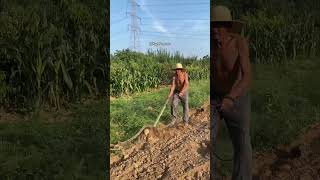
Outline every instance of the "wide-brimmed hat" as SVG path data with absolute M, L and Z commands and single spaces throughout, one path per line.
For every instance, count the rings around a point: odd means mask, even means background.
M 231 23 L 232 27 L 231 26 L 231 31 L 237 33 L 241 33 L 242 30 L 245 23 L 239 20 L 233 20 L 231 13 L 231 11 L 226 7 L 221 5 L 217 5 L 219 6 L 211 7 L 211 13 L 210 22 L 214 24 L 215 23 L 223 23 L 228 22 L 226 23 Z
M 172 70 L 179 70 L 180 68 L 180 70 L 184 69 L 181 63 L 177 63 L 175 68 Z

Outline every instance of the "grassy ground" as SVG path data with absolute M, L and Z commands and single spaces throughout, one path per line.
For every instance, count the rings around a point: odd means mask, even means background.
M 253 88 L 251 93 L 252 101 L 252 109 L 251 132 L 252 144 L 255 151 L 262 151 L 271 149 L 279 144 L 286 144 L 293 140 L 297 135 L 303 133 L 304 128 L 320 120 L 320 85 L 319 81 L 320 69 L 320 58 L 306 59 L 300 59 L 280 65 L 265 65 L 261 64 L 253 66 L 254 70 L 254 79 Z M 226 130 L 224 126 L 220 136 L 220 147 L 218 147 L 218 152 L 222 157 L 228 158 L 232 156 L 232 147 Z M 224 162 L 222 165 L 225 173 L 231 172 L 231 163 Z
M 48 123 L 47 119 L 38 118 L 27 122 L 0 123 L 0 135 L 1 139 L 0 150 L 0 179 L 13 180 L 24 180 L 30 179 L 34 180 L 43 179 L 106 179 L 106 173 L 106 130 L 107 125 L 106 116 L 106 112 L 107 104 L 102 100 L 102 101 L 89 103 L 86 105 L 77 105 L 72 108 L 74 113 L 71 121 Z
M 118 141 L 122 141 L 127 139 L 131 137 L 138 132 L 141 127 L 146 124 L 154 123 L 164 104 L 169 92 L 169 87 L 168 87 L 148 92 L 137 94 L 131 97 L 124 97 L 116 99 L 111 101 L 110 110 L 110 114 L 111 122 L 110 120 L 111 134 L 110 132 L 111 143 L 115 143 Z M 200 107 L 204 102 L 209 100 L 209 95 L 210 89 L 209 80 L 195 81 L 190 80 L 189 104 L 190 108 Z M 170 106 L 168 105 L 159 122 L 168 123 L 170 120 Z M 181 106 L 180 107 L 180 116 L 182 115 Z
M 253 97 L 252 106 L 253 110 L 252 119 L 252 131 L 254 147 L 258 150 L 262 150 L 271 148 L 277 144 L 284 144 L 292 141 L 294 137 L 302 132 L 303 128 L 319 120 L 320 106 L 320 85 L 319 81 L 320 69 L 320 58 L 316 58 L 312 59 L 302 59 L 283 65 L 277 67 L 257 65 L 255 69 L 256 78 L 253 89 Z
M 45 119 L 35 119 L 31 122 L 5 123 L 0 123 L 0 178 L 6 179 L 105 179 L 105 159 L 107 155 L 105 150 L 106 128 L 106 110 L 107 104 L 102 101 L 73 107 L 74 114 L 71 122 L 48 123 Z M 318 78 L 320 74 L 320 60 L 315 58 L 310 60 L 302 59 L 280 65 L 254 65 L 254 82 L 252 92 L 252 111 L 251 132 L 254 151 L 268 150 L 279 144 L 288 143 L 298 135 L 304 128 L 320 119 L 319 103 L 320 99 L 320 84 Z M 111 101 L 110 113 L 111 119 L 111 143 L 127 139 L 134 134 L 145 124 L 154 122 L 168 94 L 168 87 L 149 92 L 137 94 L 131 97 L 125 97 L 117 99 Z M 190 108 L 201 106 L 209 97 L 209 85 L 208 81 L 191 81 L 190 102 Z M 218 153 L 227 158 L 232 155 L 232 148 L 225 129 L 220 134 L 220 142 Z M 170 120 L 169 105 L 160 121 L 166 123 Z M 231 172 L 231 163 L 222 163 L 225 173 Z

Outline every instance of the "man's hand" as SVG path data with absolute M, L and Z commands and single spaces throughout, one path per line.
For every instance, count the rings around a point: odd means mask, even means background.
M 179 94 L 179 97 L 182 97 L 183 95 L 183 93 L 181 91 Z
M 231 99 L 225 98 L 224 98 L 222 102 L 221 109 L 222 112 L 227 111 L 228 111 L 233 107 L 234 103 Z

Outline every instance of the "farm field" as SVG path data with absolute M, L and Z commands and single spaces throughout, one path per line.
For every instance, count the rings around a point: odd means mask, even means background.
M 106 149 L 107 109 L 108 105 L 106 100 L 107 88 L 108 62 L 106 58 L 108 54 L 108 44 L 104 42 L 109 38 L 109 30 L 106 31 L 107 22 L 105 20 L 109 10 L 104 6 L 104 2 L 80 0 L 71 1 L 67 0 L 32 0 L 28 1 L 14 0 L 0 1 L 0 96 L 0 179 L 14 180 L 71 179 L 105 179 L 106 175 L 105 171 L 106 167 L 105 160 L 108 154 L 104 150 Z
M 319 91 L 314 90 L 320 88 L 318 83 L 316 74 L 320 75 L 320 58 L 315 58 L 307 59 L 303 58 L 299 58 L 295 61 L 289 62 L 280 65 L 264 64 L 253 64 L 254 80 L 251 93 L 252 101 L 252 107 L 251 134 L 253 148 L 256 153 L 262 153 L 272 151 L 280 145 L 284 146 L 288 145 L 297 138 L 297 136 L 305 133 L 306 128 L 318 122 L 320 117 L 319 105 L 320 95 Z M 115 99 L 111 100 L 111 118 L 117 117 L 111 120 L 111 135 L 112 143 L 120 140 L 124 140 L 130 137 L 145 123 L 153 122 L 161 108 L 168 91 L 167 88 L 166 88 L 138 94 L 134 96 Z M 223 125 L 222 130 L 219 135 L 219 147 L 217 147 L 217 153 L 225 159 L 232 157 L 232 148 L 227 131 Z M 223 161 L 221 164 L 221 173 L 224 177 L 230 175 L 232 163 Z M 127 122 L 126 126 L 117 126 L 115 122 L 116 118 L 121 118 L 121 115 L 126 117 Z M 194 83 L 194 86 L 195 92 L 191 94 L 194 97 L 202 97 L 202 95 L 196 95 L 196 93 L 200 93 L 202 88 L 208 87 L 201 87 Z M 167 123 L 170 119 L 168 108 L 161 119 L 162 123 Z M 200 107 L 206 100 L 204 97 L 202 101 L 193 102 L 192 108 L 195 109 Z M 138 126 L 129 126 L 129 124 L 138 124 Z M 158 111 L 156 111 L 152 113 L 153 108 Z M 123 134 L 120 136 L 116 135 Z

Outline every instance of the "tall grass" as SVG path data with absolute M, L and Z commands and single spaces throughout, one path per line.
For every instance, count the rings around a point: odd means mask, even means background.
M 105 26 L 105 14 L 107 10 L 102 4 L 102 2 L 94 2 L 82 0 L 39 0 L 27 1 L 13 0 L 11 1 L 5 0 L 0 2 L 0 62 L 1 68 L 0 72 L 1 106 L 6 106 L 12 108 L 26 108 L 29 110 L 38 109 L 44 105 L 47 105 L 59 109 L 61 105 L 66 105 L 70 102 L 75 102 L 80 100 L 85 96 L 96 95 L 101 93 L 105 93 L 107 70 L 107 59 L 106 43 L 102 42 L 102 39 L 107 37 Z

